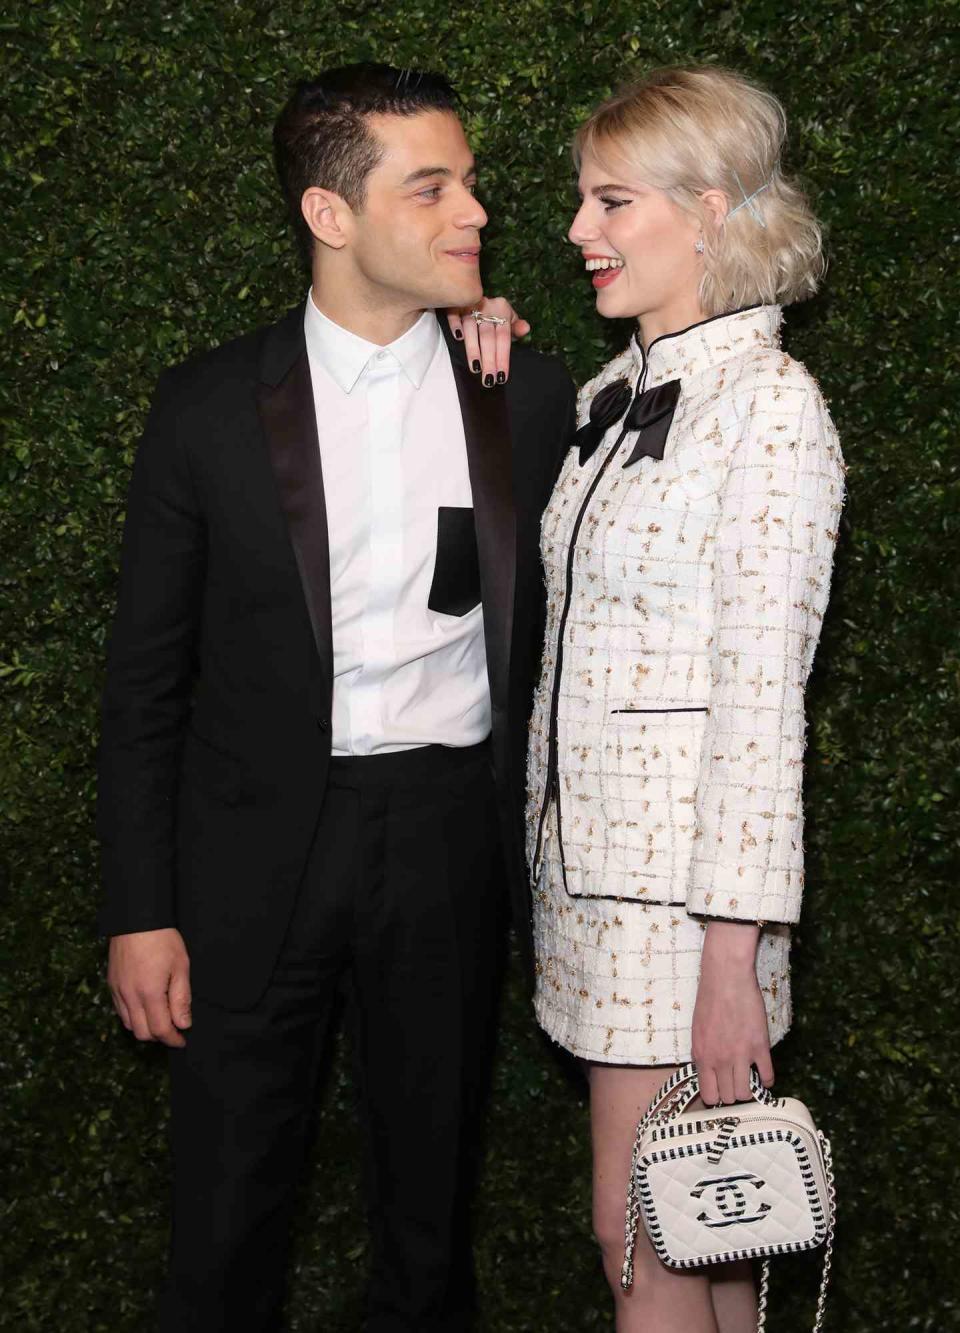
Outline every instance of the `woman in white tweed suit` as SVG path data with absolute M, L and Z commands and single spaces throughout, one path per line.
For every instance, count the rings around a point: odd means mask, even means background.
M 578 443 L 570 452 L 541 525 L 548 603 L 544 664 L 531 722 L 528 823 L 538 973 L 535 1010 L 545 1031 L 588 1064 L 594 1153 L 594 1221 L 621 1333 L 745 1333 L 756 1326 L 756 1298 L 749 1270 L 733 1264 L 708 1276 L 673 1272 L 661 1265 L 641 1233 L 632 1290 L 621 1291 L 624 1204 L 635 1123 L 672 1067 L 695 1058 L 708 1104 L 746 1099 L 751 1064 L 772 1084 L 771 1047 L 790 1027 L 789 940 L 803 888 L 802 789 L 804 690 L 824 614 L 843 486 L 843 465 L 833 424 L 813 376 L 780 349 L 781 305 L 813 293 L 822 269 L 820 231 L 801 192 L 780 171 L 785 116 L 777 100 L 733 73 L 703 68 L 659 71 L 609 98 L 582 126 L 575 141 L 582 201 L 568 237 L 583 253 L 602 317 L 636 319 L 632 342 L 581 391 Z

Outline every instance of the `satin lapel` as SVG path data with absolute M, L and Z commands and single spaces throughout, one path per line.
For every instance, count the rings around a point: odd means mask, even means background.
M 484 389 L 478 376 L 471 373 L 458 355 L 459 348 L 450 351 L 462 413 L 478 545 L 486 654 L 492 703 L 506 712 L 507 703 L 516 573 L 516 519 L 513 490 L 512 445 L 505 395 L 502 388 Z
M 300 311 L 291 313 L 299 317 L 299 325 L 290 326 L 290 317 L 271 331 L 274 343 L 265 349 L 263 379 L 258 390 L 258 403 L 272 466 L 299 571 L 316 646 L 327 681 L 332 686 L 333 666 L 329 550 L 326 511 L 314 399 Z

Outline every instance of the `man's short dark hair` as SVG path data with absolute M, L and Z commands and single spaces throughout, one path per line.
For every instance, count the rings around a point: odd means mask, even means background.
M 413 115 L 430 109 L 458 112 L 458 98 L 450 82 L 443 75 L 414 69 L 400 69 L 384 64 L 363 62 L 323 71 L 315 80 L 299 82 L 274 125 L 273 138 L 276 169 L 297 238 L 308 265 L 312 258 L 314 239 L 301 214 L 300 203 L 304 191 L 312 186 L 327 189 L 343 197 L 353 210 L 360 210 L 365 203 L 367 177 L 381 159 L 383 148 L 369 128 L 366 118 L 373 114 Z

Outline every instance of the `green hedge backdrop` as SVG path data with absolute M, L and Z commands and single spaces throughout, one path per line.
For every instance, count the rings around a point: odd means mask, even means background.
M 796 1028 L 777 1056 L 781 1089 L 801 1091 L 835 1137 L 841 1216 L 829 1328 L 849 1333 L 958 1328 L 956 1146 L 957 880 L 957 450 L 950 414 L 957 377 L 956 199 L 950 185 L 957 116 L 944 0 L 577 1 L 489 0 L 479 5 L 281 0 L 13 0 L 0 23 L 5 69 L 0 149 L 4 163 L 2 465 L 2 910 L 2 1328 L 84 1333 L 146 1329 L 165 1247 L 164 1071 L 160 1050 L 137 1047 L 115 1020 L 102 983 L 102 946 L 91 933 L 98 878 L 92 827 L 97 706 L 127 475 L 154 381 L 163 366 L 273 318 L 305 292 L 272 178 L 269 127 L 293 80 L 330 63 L 366 58 L 443 68 L 464 94 L 489 212 L 487 290 L 513 295 L 543 347 L 562 350 L 580 381 L 615 349 L 624 331 L 600 325 L 574 252 L 562 240 L 575 202 L 568 146 L 577 119 L 631 69 L 671 61 L 716 60 L 765 79 L 785 100 L 793 127 L 792 165 L 806 178 L 828 229 L 831 267 L 824 294 L 789 314 L 787 346 L 817 374 L 835 414 L 849 465 L 849 490 L 832 603 L 810 693 L 808 896 L 795 952 Z M 587 1121 L 582 1085 L 537 1032 L 513 977 L 505 1007 L 487 1166 L 477 1207 L 485 1330 L 610 1330 L 609 1304 L 590 1236 Z M 290 1304 L 291 1330 L 356 1328 L 366 1259 L 353 1110 L 342 1049 L 335 1048 L 320 1111 L 318 1147 L 306 1182 Z M 777 1264 L 772 1327 L 809 1328 L 817 1260 L 802 1258 Z

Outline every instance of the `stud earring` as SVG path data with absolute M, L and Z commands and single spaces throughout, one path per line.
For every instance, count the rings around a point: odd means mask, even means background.
M 694 245 L 695 252 L 699 255 L 703 255 L 705 250 L 704 240 L 702 236 L 699 236 L 695 242 Z

